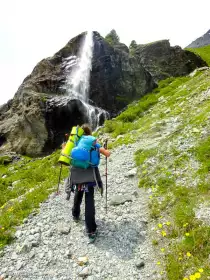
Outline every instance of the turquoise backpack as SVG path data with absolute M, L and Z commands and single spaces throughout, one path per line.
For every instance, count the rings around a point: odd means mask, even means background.
M 72 149 L 71 154 L 71 162 L 72 166 L 81 168 L 85 169 L 89 167 L 96 167 L 99 165 L 100 161 L 100 154 L 99 150 L 100 146 L 97 142 L 96 144 L 96 138 L 90 135 L 83 135 L 78 142 L 76 146 Z

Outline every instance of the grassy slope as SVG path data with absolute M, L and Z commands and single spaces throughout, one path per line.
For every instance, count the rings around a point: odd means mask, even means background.
M 36 160 L 24 157 L 15 163 L 6 165 L 0 165 L 0 241 L 0 248 L 11 241 L 15 230 L 15 226 L 21 223 L 34 209 L 39 207 L 39 203 L 46 199 L 48 195 L 56 190 L 60 168 L 57 162 L 60 152 L 58 151 L 50 156 L 44 158 L 36 159 Z M 69 170 L 65 167 L 62 173 L 62 178 L 66 177 Z
M 201 58 L 207 62 L 208 66 L 210 66 L 210 45 L 207 45 L 209 46 L 205 46 L 200 48 L 189 48 L 188 50 L 195 53 L 195 54 L 199 54 L 197 55 L 201 56 Z
M 139 171 L 139 186 L 149 188 L 151 193 L 150 200 L 150 210 L 154 225 L 152 236 L 154 247 L 159 257 L 158 262 L 163 279 L 179 280 L 200 273 L 203 279 L 210 275 L 210 269 L 208 258 L 210 251 L 209 241 L 210 233 L 210 228 L 195 218 L 195 208 L 208 199 L 209 191 L 210 150 L 209 152 L 210 142 L 209 134 L 210 128 L 209 116 L 210 108 L 209 96 L 210 82 L 210 71 L 204 71 L 193 76 L 174 79 L 172 78 L 161 82 L 159 88 L 139 101 L 131 104 L 127 110 L 113 120 L 107 121 L 101 133 L 108 132 L 116 139 L 110 145 L 112 147 L 126 143 L 138 142 L 139 149 L 135 156 L 136 161 Z M 0 248 L 11 240 L 15 227 L 45 199 L 50 193 L 55 191 L 59 172 L 57 161 L 60 150 L 50 156 L 42 159 L 32 160 L 26 158 L 14 164 L 0 166 L 1 181 L 0 188 Z M 68 169 L 64 168 L 63 179 L 68 173 Z M 22 201 L 14 200 L 22 195 Z M 2 178 L 3 174 L 8 176 Z
M 205 280 L 210 274 L 210 267 L 208 257 L 210 253 L 210 228 L 195 217 L 195 209 L 205 201 L 209 201 L 210 183 L 209 173 L 210 167 L 210 70 L 195 74 L 193 77 L 186 77 L 166 80 L 160 83 L 159 88 L 139 101 L 133 104 L 124 112 L 114 120 L 106 122 L 104 132 L 111 132 L 115 140 L 110 146 L 112 147 L 124 143 L 131 143 L 137 141 L 139 145 L 139 150 L 134 157 L 139 170 L 139 187 L 150 188 L 150 212 L 154 224 L 152 236 L 154 246 L 159 257 L 158 262 L 163 279 L 179 280 L 184 279 L 195 279 L 200 276 Z

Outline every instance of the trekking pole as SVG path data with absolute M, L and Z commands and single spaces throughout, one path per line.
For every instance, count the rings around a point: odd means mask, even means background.
M 107 194 L 108 196 L 107 187 L 107 174 L 108 176 L 107 171 L 107 156 L 106 158 L 106 165 L 105 169 L 106 183 L 106 208 L 105 206 L 106 210 L 106 215 L 107 213 Z M 104 148 L 107 149 L 107 147 L 108 139 L 106 139 L 104 144 Z
M 62 169 L 62 164 L 61 164 L 59 176 L 58 183 L 57 191 L 56 193 L 58 196 L 59 192 L 59 186 L 61 177 Z M 68 134 L 65 134 L 65 138 L 66 138 L 63 143 L 62 146 L 64 143 L 64 146 L 68 139 Z
M 58 183 L 57 192 L 57 196 L 59 193 L 59 187 L 60 181 L 62 170 L 62 164 L 61 164 L 59 176 Z

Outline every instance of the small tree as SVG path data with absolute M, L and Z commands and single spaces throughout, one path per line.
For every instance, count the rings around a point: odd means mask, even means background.
M 137 44 L 135 40 L 132 40 L 130 44 L 129 49 L 132 48 L 136 48 L 137 46 Z
M 105 38 L 106 42 L 107 42 L 112 45 L 118 44 L 120 41 L 120 39 L 115 30 L 114 29 L 110 31 L 111 32 L 107 34 Z
M 138 45 L 137 44 L 135 40 L 132 40 L 129 47 L 129 51 L 131 55 L 134 55 L 136 49 Z

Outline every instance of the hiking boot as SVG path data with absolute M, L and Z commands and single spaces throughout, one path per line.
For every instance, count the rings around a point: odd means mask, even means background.
M 73 215 L 73 220 L 76 224 L 77 223 L 81 220 L 80 219 L 79 217 L 74 217 Z
M 96 239 L 98 231 L 97 233 L 97 229 L 96 231 L 92 233 L 88 233 L 89 242 L 87 243 L 91 244 L 89 243 L 94 243 Z

